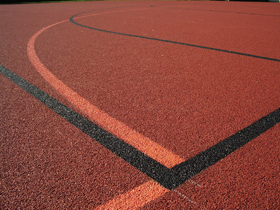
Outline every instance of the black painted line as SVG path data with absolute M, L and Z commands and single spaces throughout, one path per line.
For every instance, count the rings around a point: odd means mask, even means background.
M 280 62 L 280 59 L 278 59 L 266 57 L 255 55 L 244 53 L 226 50 L 215 48 L 198 45 L 196 45 L 188 43 L 179 42 L 161 39 L 136 35 L 123 33 L 100 29 L 84 25 L 81 24 L 74 21 L 74 18 L 79 15 L 87 13 L 88 12 L 84 12 L 71 16 L 73 17 L 70 17 L 69 21 L 74 24 L 85 28 L 90 29 L 101 32 L 109 33 L 119 35 L 132 37 L 137 38 L 145 39 L 150 40 L 157 41 L 174 44 L 182 45 L 186 46 L 199 48 L 203 49 L 216 51 L 233 54 L 250 57 L 268 60 L 273 61 Z
M 60 102 L 35 86 L 25 80 L 4 67 L 0 64 L 0 72 L 9 79 L 33 96 L 55 112 L 59 115 L 82 131 L 105 147 L 150 177 L 158 182 L 166 188 L 170 189 L 173 184 L 169 182 L 173 179 L 167 179 L 166 173 L 167 175 L 170 170 L 156 161 L 134 148 L 130 145 L 119 139 L 77 113 Z
M 196 175 L 224 158 L 271 128 L 280 122 L 280 108 L 233 135 L 210 148 L 204 151 L 192 158 L 170 169 L 169 169 L 116 137 L 85 118 L 69 108 L 57 100 L 25 80 L 4 67 L 0 64 L 0 72 L 9 79 L 36 98 L 59 115 L 105 147 L 127 162 L 153 179 L 166 188 L 171 190 L 179 186 L 190 178 Z
M 211 166 L 224 158 L 246 144 L 271 128 L 280 122 L 280 107 L 278 109 L 262 118 L 245 128 L 233 135 L 215 145 L 208 149 L 202 152 L 190 159 L 178 165 L 173 167 L 172 170 L 176 175 L 178 183 L 178 186 L 183 183 L 190 178 Z
M 214 12 L 225 13 L 229 14 L 230 13 L 234 14 L 247 15 L 259 16 L 276 17 L 280 17 L 280 15 L 271 15 L 267 14 L 253 13 L 239 12 L 229 11 L 213 10 L 207 10 L 191 8 L 185 8 L 173 7 L 167 6 L 169 7 L 158 5 L 152 5 L 155 7 L 165 9 L 173 9 L 182 10 L 195 11 L 210 12 Z

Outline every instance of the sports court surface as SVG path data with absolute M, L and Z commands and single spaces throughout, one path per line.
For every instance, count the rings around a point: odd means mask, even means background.
M 273 3 L 219 2 L 82 2 L 15 5 L 0 5 L 0 48 L 1 162 L 0 209 L 9 209 L 194 209 L 279 209 L 280 203 L 280 10 L 280 4 Z

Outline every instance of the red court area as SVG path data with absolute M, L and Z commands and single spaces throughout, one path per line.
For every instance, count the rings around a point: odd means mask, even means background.
M 77 3 L 58 3 L 15 5 L 0 5 L 0 64 L 83 116 L 134 147 L 151 158 L 170 168 L 199 154 L 262 118 L 280 107 L 280 5 L 276 3 L 236 2 L 81 2 Z M 0 73 L 1 135 L 1 209 L 33 208 L 86 209 L 160 209 L 277 209 L 280 204 L 280 157 L 279 152 L 280 128 L 278 124 L 210 167 L 196 175 L 175 189 L 168 190 L 85 134 Z

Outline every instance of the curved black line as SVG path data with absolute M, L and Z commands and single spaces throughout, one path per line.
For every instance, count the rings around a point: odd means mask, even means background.
M 280 17 L 280 15 L 274 15 L 264 14 L 254 13 L 238 12 L 228 11 L 214 10 L 210 10 L 196 9 L 192 8 L 192 9 L 187 8 L 171 7 L 166 7 L 159 5 L 154 5 L 154 7 L 156 7 L 166 9 L 176 9 L 192 11 L 197 11 L 210 12 L 214 12 L 225 13 L 229 14 L 228 13 L 244 15 L 248 15 L 261 16 L 276 17 Z
M 245 56 L 262 59 L 273 61 L 280 62 L 280 59 L 278 59 L 266 57 L 255 55 L 244 53 L 226 50 L 215 48 L 198 45 L 191 44 L 187 43 L 172 41 L 168 40 L 160 39 L 149 37 L 142 36 L 117 32 L 106 30 L 95 28 L 78 23 L 73 20 L 78 15 L 87 13 L 88 12 L 84 12 L 71 16 L 73 17 L 70 17 L 69 21 L 74 24 L 82 27 L 98 31 L 108 33 L 120 35 L 132 37 L 145 39 L 149 40 L 158 41 L 169 43 L 182 45 L 186 46 L 199 48 L 216 51 L 227 53 L 240 55 Z
M 44 104 L 66 120 L 92 138 L 124 160 L 153 179 L 166 188 L 171 190 L 179 186 L 186 181 L 224 158 L 246 144 L 271 128 L 280 122 L 280 108 L 260 119 L 242 130 L 222 141 L 210 148 L 200 153 L 194 157 L 170 169 L 169 169 L 131 146 L 98 126 L 77 113 L 57 100 L 30 83 L 25 80 L 4 67 L 0 64 L 0 72 L 5 76 Z

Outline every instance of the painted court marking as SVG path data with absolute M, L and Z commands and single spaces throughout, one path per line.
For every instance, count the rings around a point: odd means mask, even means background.
M 35 68 L 48 83 L 52 86 L 70 102 L 78 108 L 84 113 L 92 120 L 106 130 L 110 132 L 119 138 L 123 140 L 144 153 L 155 160 L 159 162 L 168 168 L 171 168 L 176 165 L 184 161 L 184 159 L 173 153 L 169 151 L 160 145 L 152 141 L 148 138 L 139 133 L 127 126 L 123 123 L 110 116 L 98 108 L 82 97 L 66 85 L 48 70 L 40 60 L 37 55 L 34 47 L 36 39 L 41 33 L 50 28 L 57 25 L 69 21 L 65 20 L 60 22 L 53 24 L 42 29 L 32 36 L 28 43 L 27 50 L 28 55 L 31 62 Z M 113 12 L 107 12 L 103 13 L 93 14 L 98 15 L 107 14 Z M 123 10 L 116 12 L 122 12 Z
M 153 181 L 149 181 L 145 183 L 124 194 L 117 196 L 108 202 L 95 208 L 97 210 L 116 210 L 120 209 L 125 210 L 136 209 L 141 207 L 145 205 L 155 199 L 163 195 L 168 192 L 170 191 L 157 183 Z
M 273 61 L 280 62 L 280 59 L 272 58 L 261 56 L 245 53 L 227 50 L 216 48 L 208 47 L 206 46 L 196 45 L 188 43 L 179 42 L 175 41 L 167 40 L 155 38 L 142 36 L 137 35 L 129 34 L 118 32 L 106 30 L 101 29 L 83 25 L 74 21 L 74 18 L 77 18 L 78 15 L 87 13 L 88 12 L 84 12 L 71 16 L 73 17 L 70 17 L 69 21 L 74 24 L 85 28 L 90 29 L 101 32 L 109 33 L 119 35 L 132 37 L 150 40 L 157 41 L 174 44 L 182 45 L 190 47 L 200 48 L 203 49 L 216 51 L 233 54 L 250 57 L 268 60 Z
M 47 82 L 51 85 L 69 101 L 88 116 L 95 122 L 119 138 L 123 140 L 155 160 L 166 166 L 167 168 L 171 168 L 176 165 L 184 161 L 185 160 L 176 155 L 137 132 L 127 126 L 121 122 L 111 117 L 104 112 L 93 105 L 88 101 L 80 96 L 51 73 L 42 63 L 39 59 L 35 51 L 35 40 L 44 31 L 52 27 L 65 22 L 69 20 L 65 20 L 51 25 L 42 29 L 32 36 L 28 43 L 27 50 L 28 55 L 31 62 L 35 68 Z M 125 194 L 118 196 L 103 206 L 96 209 L 131 209 L 135 209 L 144 205 L 154 199 L 168 192 L 167 189 L 154 182 L 150 181 Z M 96 15 L 106 14 L 111 12 L 104 12 L 106 13 L 93 14 Z
M 191 200 L 185 195 L 174 189 L 173 191 L 180 195 L 180 196 L 184 198 L 190 202 L 197 205 L 197 203 Z

